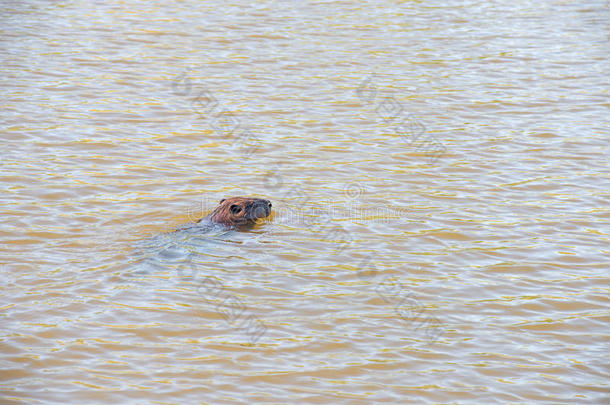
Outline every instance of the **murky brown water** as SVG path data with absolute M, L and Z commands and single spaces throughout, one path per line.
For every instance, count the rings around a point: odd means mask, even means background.
M 598 403 L 610 402 L 609 337 L 609 105 L 608 98 L 610 14 L 607 1 L 477 2 L 290 2 L 280 0 L 249 4 L 189 1 L 167 2 L 4 1 L 1 13 L 1 186 L 0 403 L 230 404 L 235 403 Z M 221 197 L 254 195 L 274 201 L 274 216 L 248 232 L 182 227 L 211 209 Z

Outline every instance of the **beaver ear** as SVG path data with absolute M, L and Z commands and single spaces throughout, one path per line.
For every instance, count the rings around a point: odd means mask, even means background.
M 221 204 L 227 199 L 221 199 L 219 203 Z

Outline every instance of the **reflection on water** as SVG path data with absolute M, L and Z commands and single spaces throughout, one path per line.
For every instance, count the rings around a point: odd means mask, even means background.
M 148 403 L 457 403 L 604 403 L 608 398 L 608 204 L 608 5 L 601 1 L 393 3 L 291 2 L 277 0 L 248 4 L 209 2 L 106 2 L 92 7 L 88 2 L 6 2 L 0 13 L 3 107 L 0 114 L 3 149 L 0 155 L 3 217 L 0 231 L 1 403 Z M 223 198 L 240 195 L 271 199 L 273 215 L 247 232 L 194 225 Z

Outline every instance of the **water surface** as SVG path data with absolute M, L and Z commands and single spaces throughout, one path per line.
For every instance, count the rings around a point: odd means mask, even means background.
M 354 403 L 606 403 L 610 400 L 608 348 L 609 195 L 608 144 L 609 10 L 605 1 L 479 2 L 294 2 L 278 0 L 248 4 L 198 1 L 4 2 L 0 16 L 1 77 L 0 234 L 0 396 L 2 403 Z M 239 195 L 267 198 L 275 204 L 272 217 L 247 232 L 188 228 L 224 198 Z

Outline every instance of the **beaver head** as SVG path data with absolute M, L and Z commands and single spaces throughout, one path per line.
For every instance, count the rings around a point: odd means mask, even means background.
M 230 226 L 239 226 L 252 225 L 260 218 L 265 218 L 270 215 L 272 205 L 269 200 L 255 198 L 239 197 L 234 197 L 226 199 L 222 199 L 219 206 L 212 212 L 206 218 L 212 222 Z

